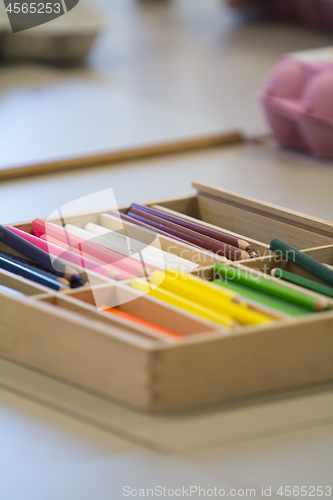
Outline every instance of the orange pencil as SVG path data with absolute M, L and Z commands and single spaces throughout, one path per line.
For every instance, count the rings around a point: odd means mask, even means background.
M 175 340 L 179 340 L 184 337 L 182 335 L 143 319 L 130 313 L 128 313 L 117 308 L 110 308 L 106 306 L 100 306 L 100 309 L 107 312 L 136 324 L 145 328 L 149 328 L 164 337 L 172 338 Z

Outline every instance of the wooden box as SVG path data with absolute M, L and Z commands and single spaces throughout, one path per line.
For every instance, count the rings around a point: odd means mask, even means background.
M 297 249 L 304 249 L 332 244 L 333 240 L 333 225 L 319 219 L 312 217 L 271 204 L 225 190 L 200 183 L 193 183 L 193 187 L 198 191 L 196 196 L 180 198 L 176 200 L 167 200 L 158 204 L 159 205 L 184 215 L 184 217 L 193 217 L 200 220 L 209 227 L 222 228 L 224 232 L 240 236 L 249 241 L 261 256 L 270 255 L 269 242 L 275 237 L 285 240 Z
M 89 279 L 90 285 L 83 288 L 57 292 L 0 270 L 0 283 L 22 292 L 23 296 L 0 290 L 0 355 L 98 393 L 145 410 L 157 412 L 173 411 L 229 399 L 325 382 L 333 379 L 333 367 L 331 356 L 333 345 L 333 310 L 297 318 L 277 317 L 275 321 L 265 326 L 244 326 L 232 331 L 226 331 L 148 296 L 144 296 L 129 286 L 128 282 L 118 282 L 81 269 L 82 276 Z M 328 264 L 333 264 L 333 226 L 322 221 L 219 189 L 196 183 L 197 195 L 151 203 L 190 217 L 199 218 L 206 224 L 240 236 L 255 245 L 262 257 L 232 264 L 236 266 L 250 266 L 258 268 L 271 260 L 268 243 L 276 235 L 302 249 L 314 247 L 309 253 Z M 106 301 L 111 305 L 115 299 L 121 303 L 121 308 L 182 334 L 184 338 L 172 340 L 160 338 L 152 331 L 129 323 L 125 320 L 99 311 L 96 306 Z M 159 238 L 163 249 L 197 261 L 197 272 L 210 279 L 214 260 L 212 255 L 203 251 L 194 251 L 188 246 L 179 244 L 168 238 Z M 113 228 L 114 221 L 100 212 L 67 216 L 66 221 L 82 227 L 88 220 Z M 31 223 L 13 224 L 27 231 L 31 231 Z M 138 239 L 145 241 L 146 233 L 136 227 Z M 0 250 L 11 251 L 1 243 Z

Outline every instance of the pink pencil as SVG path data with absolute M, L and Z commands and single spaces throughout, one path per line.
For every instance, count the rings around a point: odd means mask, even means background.
M 145 272 L 142 265 L 129 257 L 117 252 L 111 250 L 93 242 L 77 236 L 67 231 L 62 227 L 48 222 L 41 219 L 35 219 L 32 223 L 33 231 L 38 231 L 38 234 L 42 233 L 55 238 L 65 243 L 69 246 L 79 248 L 86 254 L 93 257 L 94 260 L 101 261 L 104 265 L 110 263 L 131 274 L 137 276 L 145 276 Z
M 104 262 L 99 261 L 99 259 L 93 260 L 93 256 L 89 255 L 86 251 L 82 252 L 81 245 L 79 248 L 72 246 L 68 246 L 68 244 L 61 241 L 45 234 L 42 234 L 39 239 L 46 242 L 61 248 L 72 253 L 77 255 L 81 258 L 86 259 L 94 263 L 95 265 L 113 269 L 119 273 L 122 277 L 122 279 L 127 279 L 132 278 L 135 276 L 127 272 L 117 266 L 117 262 L 111 265 Z
M 7 229 L 8 229 L 46 252 L 55 257 L 59 257 L 67 261 L 75 264 L 87 269 L 89 269 L 104 276 L 117 280 L 122 280 L 126 278 L 122 274 L 121 276 L 119 269 L 109 266 L 102 266 L 98 263 L 88 258 L 83 257 L 52 243 L 46 241 L 31 234 L 14 227 L 8 225 Z

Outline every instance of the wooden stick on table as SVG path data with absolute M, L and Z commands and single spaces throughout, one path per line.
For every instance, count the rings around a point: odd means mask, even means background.
M 217 135 L 208 136 L 153 145 L 121 150 L 95 155 L 65 159 L 43 163 L 0 169 L 0 180 L 7 180 L 30 176 L 71 170 L 109 164 L 173 154 L 211 148 L 239 142 L 243 140 L 241 133 L 236 131 Z

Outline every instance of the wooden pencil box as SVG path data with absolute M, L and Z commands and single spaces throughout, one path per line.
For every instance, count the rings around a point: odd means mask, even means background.
M 88 278 L 91 286 L 60 292 L 55 292 L 0 270 L 0 284 L 16 289 L 24 294 L 19 296 L 0 290 L 0 355 L 66 381 L 139 408 L 155 412 L 174 411 L 230 399 L 326 382 L 333 379 L 331 356 L 333 344 L 333 310 L 296 318 L 279 317 L 273 322 L 264 326 L 243 326 L 234 331 L 226 331 L 148 296 L 143 296 L 124 282 L 117 282 L 89 271 L 81 270 L 82 276 Z M 329 264 L 333 263 L 333 251 L 328 247 L 332 240 L 333 227 L 322 221 L 219 189 L 196 184 L 198 195 L 151 203 L 183 214 L 187 217 L 198 217 L 204 224 L 217 226 L 257 244 L 257 249 L 268 254 L 262 259 L 270 259 L 268 243 L 272 237 L 279 236 L 301 248 L 326 247 L 312 250 L 314 256 Z M 120 308 L 184 335 L 182 340 L 162 339 L 150 330 L 97 310 L 96 305 L 106 301 L 111 306 L 114 300 L 121 303 Z M 107 224 L 101 211 L 71 216 L 65 220 L 81 227 L 88 221 Z M 198 273 L 203 273 L 208 278 L 212 277 L 212 256 L 200 251 Z M 175 242 L 166 240 L 164 249 L 168 250 L 171 243 L 176 254 L 180 255 L 184 248 Z M 232 265 L 258 265 L 259 258 Z M 14 224 L 25 231 L 31 231 L 31 223 Z M 0 250 L 9 250 L 0 245 Z

